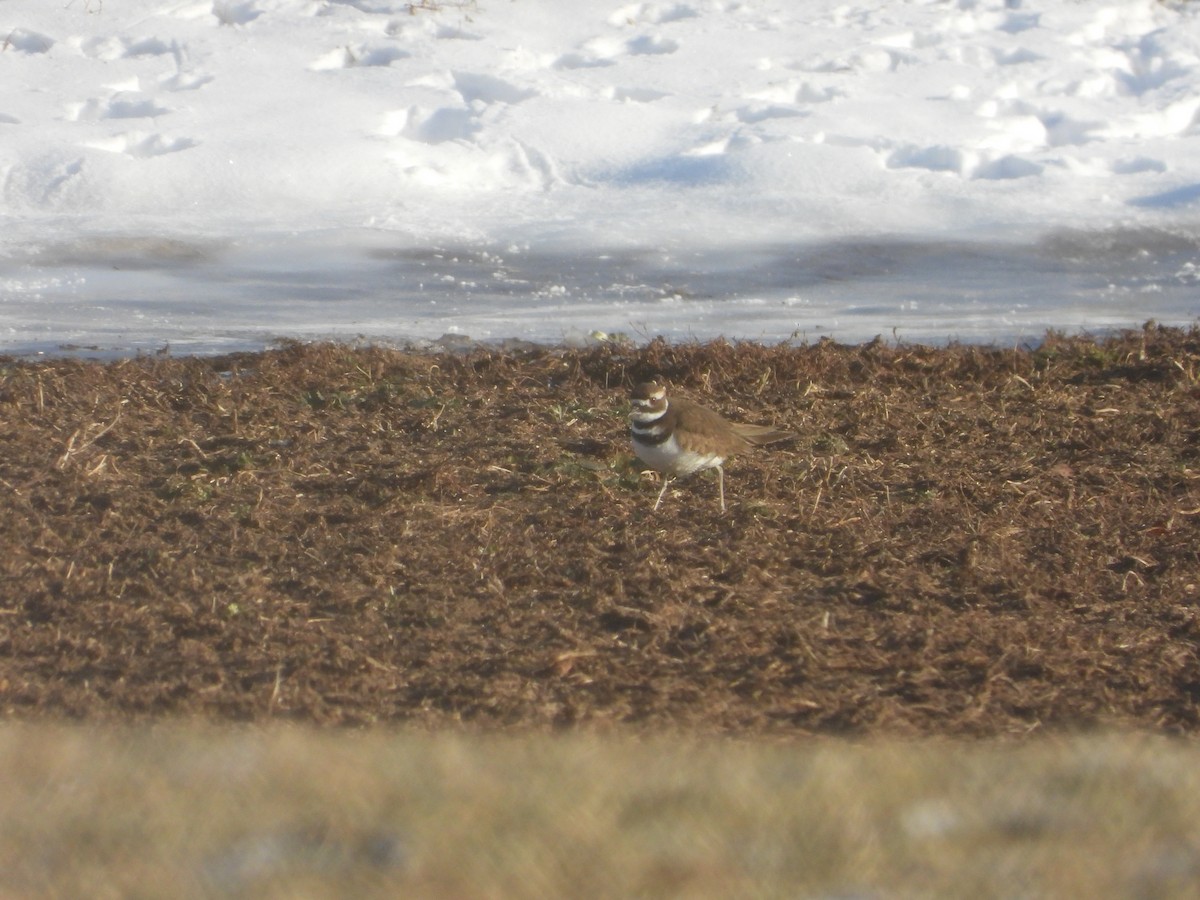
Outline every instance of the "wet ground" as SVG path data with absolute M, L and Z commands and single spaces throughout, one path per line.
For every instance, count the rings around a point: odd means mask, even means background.
M 31 247 L 0 256 L 0 352 L 120 356 L 170 347 L 176 354 L 259 350 L 282 337 L 403 343 L 435 340 L 445 335 L 496 342 L 512 339 L 583 345 L 592 332 L 623 333 L 643 342 L 659 335 L 678 341 L 737 337 L 771 342 L 864 341 L 877 336 L 941 344 L 951 340 L 1015 345 L 1036 342 L 1047 329 L 1100 333 L 1139 325 L 1148 319 L 1187 327 L 1199 316 L 1200 240 L 1194 235 L 1148 229 L 1059 232 L 1022 242 L 846 238 L 817 243 L 593 248 L 455 243 L 415 248 L 384 232 L 332 232 L 328 235 L 260 237 L 241 241 L 188 241 L 151 235 L 76 239 L 58 246 Z

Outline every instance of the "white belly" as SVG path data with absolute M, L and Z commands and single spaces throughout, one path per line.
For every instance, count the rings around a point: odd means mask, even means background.
M 647 466 L 657 471 L 679 477 L 688 475 L 699 470 L 719 466 L 724 462 L 724 457 L 714 455 L 681 450 L 673 434 L 668 440 L 656 445 L 647 445 L 634 441 L 633 446 L 636 454 Z

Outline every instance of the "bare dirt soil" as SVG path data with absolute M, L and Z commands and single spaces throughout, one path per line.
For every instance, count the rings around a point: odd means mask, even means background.
M 140 358 L 111 363 L 0 359 L 0 716 L 12 719 L 146 720 L 159 718 L 534 729 L 615 727 L 748 735 L 995 736 L 1109 725 L 1187 734 L 1200 731 L 1200 333 L 1152 326 L 1103 341 L 1050 335 L 1035 348 L 722 344 L 424 353 L 323 344 L 219 358 Z M 657 484 L 634 464 L 625 419 L 629 386 L 651 376 L 737 420 L 776 425 L 801 435 L 793 444 L 760 450 L 727 464 L 728 514 L 719 515 L 714 472 L 679 482 L 652 514 Z

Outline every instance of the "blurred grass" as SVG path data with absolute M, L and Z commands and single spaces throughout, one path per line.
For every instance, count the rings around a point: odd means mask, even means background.
M 854 743 L 816 740 L 781 742 L 612 734 L 534 735 L 313 730 L 294 727 L 84 727 L 6 724 L 0 730 L 0 896 L 9 897 L 968 897 L 1191 897 L 1200 874 L 1200 751 L 1190 742 L 1133 734 L 979 743 L 942 741 Z

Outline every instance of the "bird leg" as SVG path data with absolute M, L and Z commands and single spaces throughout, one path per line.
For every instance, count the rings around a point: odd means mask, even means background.
M 669 476 L 664 476 L 663 484 L 659 494 L 653 507 L 653 511 L 657 511 L 668 488 L 673 479 Z

